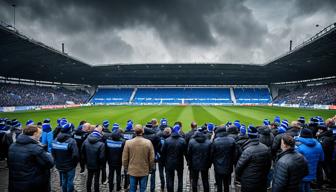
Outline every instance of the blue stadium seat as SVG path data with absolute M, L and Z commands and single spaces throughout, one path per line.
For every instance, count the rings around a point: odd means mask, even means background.
M 129 88 L 98 88 L 95 95 L 94 96 L 91 100 L 91 103 L 111 104 L 117 104 L 128 103 L 130 98 L 133 91 L 133 89 Z
M 270 93 L 268 89 L 266 88 L 235 88 L 234 91 L 237 103 L 244 104 L 264 104 L 271 103 L 272 101 Z

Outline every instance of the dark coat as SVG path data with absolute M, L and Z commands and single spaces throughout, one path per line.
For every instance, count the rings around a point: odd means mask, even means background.
M 273 141 L 273 143 L 271 149 L 273 159 L 276 159 L 277 155 L 282 152 L 281 147 L 281 141 L 283 134 L 283 133 L 276 135 Z
M 122 154 L 125 143 L 125 139 L 124 141 L 123 136 L 119 131 L 115 131 L 107 137 L 106 144 L 106 155 L 107 161 L 110 167 L 112 166 L 116 166 L 117 167 L 122 166 Z
M 285 132 L 293 137 L 293 138 L 299 136 L 300 132 L 300 130 L 296 128 L 291 128 L 287 131 Z
M 258 138 L 254 139 L 250 139 L 243 147 L 243 151 L 239 159 L 236 166 L 236 174 L 237 178 L 241 181 L 241 192 L 254 191 L 262 192 L 267 190 L 267 176 L 269 172 L 271 165 L 271 156 L 270 149 L 266 146 L 264 144 L 260 143 Z
M 295 192 L 300 191 L 300 185 L 303 178 L 309 173 L 308 170 L 308 166 L 307 162 L 304 157 L 293 149 L 289 149 L 279 154 L 274 167 L 274 171 L 272 187 L 272 191 L 275 192 Z
M 100 168 L 105 166 L 106 162 L 105 155 L 105 144 L 102 140 L 102 137 L 98 137 L 91 134 L 90 134 L 87 139 L 83 143 L 81 151 L 82 151 L 82 155 L 84 156 L 84 160 L 88 169 L 95 170 L 100 169 Z
M 259 139 L 260 143 L 262 143 L 268 147 L 271 147 L 274 139 L 273 133 L 272 135 L 271 130 L 270 128 L 266 126 L 263 126 L 258 128 L 259 135 Z
M 186 144 L 185 139 L 181 137 L 179 133 L 172 133 L 170 137 L 166 139 L 162 149 L 162 156 L 164 164 L 165 165 L 167 170 L 183 170 L 184 166 L 184 159 L 183 159 L 186 154 L 187 147 Z
M 9 183 L 8 190 L 11 192 L 31 191 L 38 192 L 42 192 L 48 191 L 50 173 L 50 169 L 53 167 L 54 163 L 52 156 L 45 151 L 38 141 L 37 141 L 26 135 L 22 134 L 18 136 L 18 137 L 15 143 L 10 146 L 9 151 L 8 159 L 9 175 Z
M 188 145 L 190 140 L 195 133 L 197 129 L 195 128 L 191 130 L 185 134 L 185 140 L 187 145 Z
M 330 130 L 323 132 L 318 136 L 318 139 L 322 146 L 324 154 L 324 161 L 329 162 L 329 163 L 332 162 L 334 149 L 334 145 L 333 132 Z
M 143 137 L 151 141 L 152 144 L 154 148 L 155 157 L 155 161 L 158 161 L 159 157 L 159 156 L 158 152 L 159 154 L 160 141 L 160 137 L 158 136 L 156 131 L 152 128 L 146 128 L 144 129 L 144 133 Z
M 212 161 L 214 168 L 215 172 L 219 174 L 229 175 L 232 173 L 233 169 L 233 165 L 235 164 L 237 152 L 236 149 L 236 145 L 235 140 L 231 137 L 229 137 L 227 133 L 223 130 L 217 130 L 216 134 L 216 138 L 215 138 L 211 147 Z
M 211 164 L 211 159 L 210 161 L 211 155 L 211 144 L 210 140 L 208 140 L 206 135 L 205 134 L 201 132 L 197 132 L 190 141 L 188 147 L 187 154 L 189 165 L 193 170 L 206 170 L 210 168 Z
M 67 172 L 71 170 L 76 167 L 77 164 L 79 159 L 79 154 L 77 146 L 75 139 L 71 138 L 71 135 L 67 133 L 60 133 L 57 137 L 55 141 L 53 141 L 51 151 L 55 161 L 56 168 L 60 171 Z

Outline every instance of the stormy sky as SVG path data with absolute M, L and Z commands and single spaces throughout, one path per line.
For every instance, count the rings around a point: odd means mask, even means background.
M 119 63 L 213 63 L 228 63 L 263 64 L 289 50 L 289 40 L 293 40 L 294 46 L 336 21 L 336 0 L 105 0 L 0 0 L 0 20 L 9 24 L 13 24 L 13 9 L 11 4 L 16 4 L 16 28 L 22 33 L 57 49 L 61 50 L 61 42 L 65 43 L 65 52 L 91 65 L 101 65 Z

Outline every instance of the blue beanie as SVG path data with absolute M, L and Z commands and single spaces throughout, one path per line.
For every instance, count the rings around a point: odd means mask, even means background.
M 270 121 L 268 119 L 264 119 L 263 123 L 265 126 L 269 126 L 270 125 Z
M 305 117 L 304 116 L 300 116 L 298 119 L 298 121 L 304 124 L 305 122 Z
M 229 121 L 224 125 L 228 127 L 233 124 L 232 123 L 232 122 Z
M 65 123 L 61 126 L 61 132 L 67 132 L 71 130 L 72 124 L 67 122 Z
M 42 130 L 43 132 L 47 132 L 47 133 L 51 131 L 51 125 L 48 123 L 43 123 L 42 126 Z
M 126 127 L 126 131 L 131 131 L 133 128 L 133 122 L 132 121 L 128 121 Z
M 94 130 L 91 134 L 92 136 L 100 138 L 102 137 L 102 134 L 96 130 Z
M 166 118 L 162 118 L 160 121 L 160 125 L 167 126 L 168 122 Z
M 258 131 L 253 125 L 249 125 L 248 128 L 248 135 L 250 138 L 254 138 L 258 137 Z
M 1 121 L 0 124 L 0 130 L 5 131 L 6 131 L 7 126 L 6 125 L 4 121 Z
M 246 135 L 247 129 L 246 131 L 246 126 L 243 124 L 241 124 L 240 131 L 240 135 L 242 136 Z
M 60 127 L 62 127 L 69 122 L 64 118 L 62 118 L 59 123 Z
M 277 115 L 274 119 L 274 123 L 280 124 L 280 117 L 278 116 Z
M 207 127 L 208 132 L 213 132 L 214 126 L 214 124 L 213 123 L 209 123 L 208 122 Z
M 288 128 L 288 120 L 284 119 L 281 124 L 281 128 L 282 127 L 287 130 Z
M 240 129 L 241 125 L 239 120 L 235 120 L 233 124 L 239 129 Z
M 83 126 L 84 125 L 79 125 L 77 128 L 77 130 L 82 130 Z
M 109 121 L 108 120 L 104 120 L 102 125 L 103 125 L 104 128 L 108 128 L 109 124 Z
M 278 129 L 278 134 L 285 133 L 286 132 L 286 128 L 285 128 L 281 126 L 279 126 Z
M 180 129 L 180 126 L 178 125 L 176 125 L 174 126 L 172 131 L 174 132 L 172 133 L 179 133 Z
M 112 131 L 115 131 L 119 129 L 119 124 L 118 123 L 114 123 L 112 129 Z
M 33 120 L 29 120 L 26 122 L 26 126 L 34 125 L 34 121 Z

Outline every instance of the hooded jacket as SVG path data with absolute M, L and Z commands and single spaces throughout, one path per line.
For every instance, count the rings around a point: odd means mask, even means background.
M 84 157 L 84 162 L 86 163 L 87 167 L 87 169 L 94 170 L 101 169 L 99 168 L 104 167 L 105 162 L 106 164 L 105 157 L 105 144 L 102 140 L 102 136 L 98 136 L 91 134 L 90 134 L 86 140 L 84 142 L 81 149 L 83 157 Z
M 271 130 L 270 128 L 266 126 L 263 126 L 258 128 L 259 135 L 259 139 L 260 143 L 262 143 L 268 147 L 271 147 L 274 139 L 273 133 L 272 135 Z
M 26 135 L 22 134 L 18 136 L 18 137 L 15 143 L 12 144 L 9 149 L 8 163 L 9 171 L 9 183 L 8 190 L 11 192 L 32 191 L 37 192 L 48 191 L 50 171 L 54 164 L 52 156 L 45 151 L 42 146 L 39 142 Z
M 164 145 L 163 144 L 162 155 L 163 161 L 165 165 L 167 170 L 173 170 L 177 169 L 179 170 L 183 170 L 184 166 L 184 159 L 183 159 L 186 154 L 187 148 L 186 144 L 185 139 L 181 137 L 179 133 L 177 133 L 173 132 L 170 137 L 166 139 Z
M 266 146 L 264 144 L 260 143 L 258 138 L 250 139 L 243 147 L 243 151 L 237 163 L 235 171 L 238 178 L 240 178 L 241 184 L 241 192 L 248 191 L 266 191 L 267 187 L 267 176 L 269 172 L 271 165 L 271 156 L 270 149 Z
M 211 144 L 210 140 L 208 140 L 205 134 L 201 132 L 196 132 L 196 133 L 190 141 L 188 147 L 187 154 L 189 165 L 193 170 L 206 170 L 210 168 L 211 164 Z
M 51 150 L 54 158 L 56 167 L 59 171 L 66 172 L 67 172 L 75 168 L 78 162 L 79 158 L 79 154 L 77 146 L 75 139 L 71 138 L 71 135 L 68 133 L 60 133 L 57 137 L 55 141 L 53 141 Z
M 309 173 L 305 178 L 304 176 L 303 181 L 312 181 L 316 179 L 316 174 L 318 163 L 319 161 L 323 161 L 324 159 L 324 155 L 323 150 L 321 145 L 316 139 L 312 138 L 306 138 L 300 137 L 296 139 L 297 151 L 303 155 L 306 159 L 308 162 Z
M 236 145 L 235 140 L 231 137 L 229 137 L 227 133 L 226 134 L 225 129 L 218 129 L 216 132 L 216 138 L 215 138 L 211 147 L 212 163 L 213 163 L 215 172 L 220 174 L 229 175 L 231 174 L 233 170 L 233 166 L 236 160 Z

